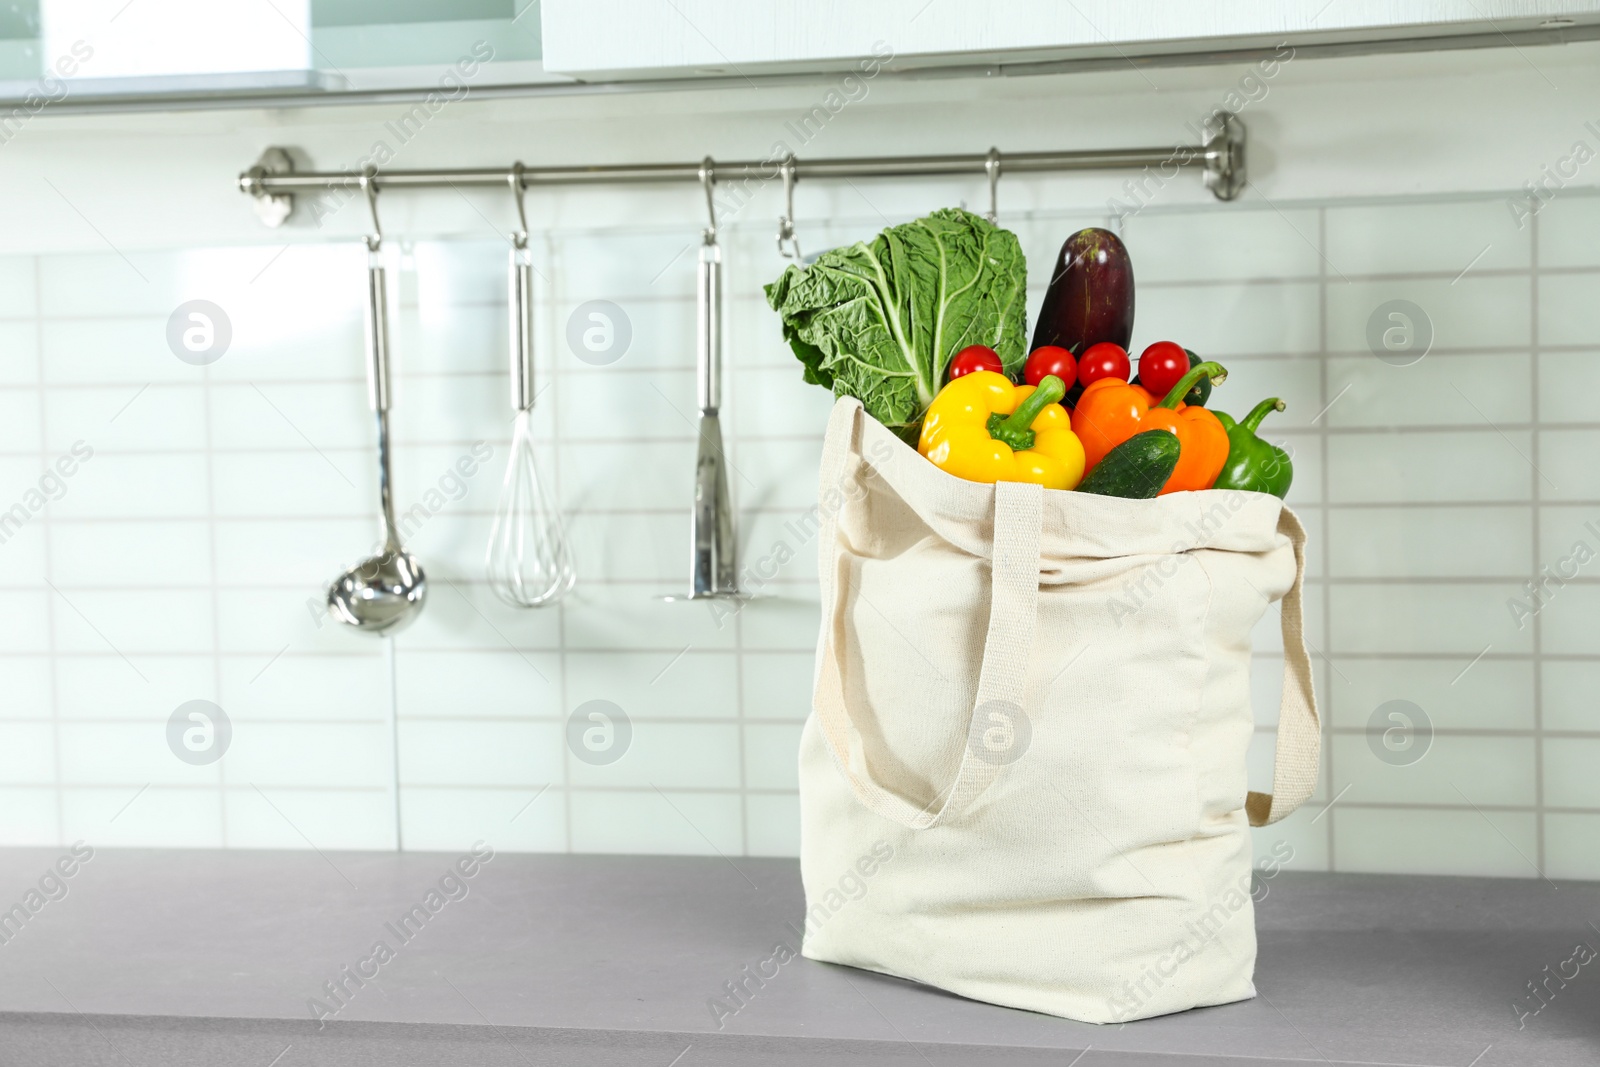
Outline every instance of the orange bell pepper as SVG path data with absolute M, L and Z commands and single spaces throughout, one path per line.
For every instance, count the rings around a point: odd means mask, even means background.
M 1208 377 L 1213 384 L 1226 380 L 1226 370 L 1215 362 L 1202 362 L 1190 370 L 1158 404 L 1147 389 L 1115 378 L 1099 378 L 1083 390 L 1071 418 L 1072 428 L 1084 447 L 1087 475 L 1112 449 L 1140 432 L 1163 428 L 1177 435 L 1180 445 L 1179 461 L 1159 494 L 1211 488 L 1227 459 L 1230 444 L 1226 429 L 1214 414 L 1202 406 L 1185 404 L 1180 401 L 1200 379 Z

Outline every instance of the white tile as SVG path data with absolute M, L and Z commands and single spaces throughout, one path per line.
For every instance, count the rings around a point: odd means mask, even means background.
M 812 652 L 782 653 L 748 652 L 742 656 L 742 679 L 744 690 L 744 712 L 747 718 L 804 719 L 811 711 L 813 678 L 815 658 Z
M 276 786 L 386 789 L 392 781 L 392 764 L 389 748 L 390 728 L 388 722 L 358 723 L 278 722 L 255 719 L 234 722 L 231 744 L 222 761 L 229 781 L 248 781 L 264 789 Z
M 166 341 L 166 311 L 158 317 L 50 319 L 41 322 L 38 333 L 44 383 L 48 385 L 77 384 L 107 386 L 114 384 L 130 386 L 129 393 L 148 383 L 187 385 L 203 381 L 204 369 L 178 359 Z
M 0 317 L 8 318 L 31 317 L 37 312 L 36 257 L 11 255 L 0 258 Z
M 624 440 L 570 445 L 560 450 L 561 501 L 568 510 L 581 511 L 624 509 L 678 509 L 687 517 L 693 498 L 697 444 L 691 440 L 661 442 L 645 446 Z M 542 472 L 553 473 L 553 458 L 547 453 L 539 458 Z M 730 472 L 731 480 L 739 476 Z
M 760 856 L 798 857 L 800 850 L 800 816 L 798 795 L 774 795 L 759 794 L 746 797 L 746 815 L 748 823 L 748 854 Z
M 588 298 L 561 301 L 549 308 L 548 332 L 552 342 L 550 355 L 560 371 L 604 375 L 611 368 L 630 371 L 643 369 L 694 368 L 696 355 L 696 309 L 691 293 L 683 299 L 619 300 L 608 298 L 617 310 L 592 308 Z M 725 374 L 750 363 L 743 344 L 724 342 Z M 724 300 L 732 318 L 740 313 L 732 300 Z M 765 313 L 775 333 L 777 317 L 768 309 Z M 624 331 L 627 335 L 627 346 L 617 353 Z
M 1553 576 L 1591 576 L 1600 572 L 1596 559 L 1600 557 L 1600 513 L 1589 506 L 1545 506 L 1539 512 L 1540 537 L 1538 560 L 1541 567 L 1548 566 Z M 1533 578 L 1531 562 L 1524 567 L 1525 578 Z M 1586 556 L 1595 556 L 1584 562 Z
M 1347 800 L 1361 804 L 1400 802 L 1412 803 L 1498 805 L 1533 805 L 1536 795 L 1536 765 L 1532 738 L 1478 737 L 1435 733 L 1421 757 L 1410 763 L 1395 766 L 1378 757 L 1371 747 L 1373 740 L 1366 736 L 1337 735 L 1333 739 L 1334 794 L 1348 787 Z M 1413 748 L 1404 754 L 1408 759 L 1416 753 Z
M 67 518 L 126 518 L 137 517 L 200 518 L 208 513 L 208 482 L 206 458 L 201 454 L 126 455 L 97 451 L 65 482 L 66 490 L 52 506 L 52 514 Z
M 818 574 L 818 553 L 816 523 L 808 520 L 807 512 L 785 510 L 741 514 L 740 519 L 742 550 L 739 566 L 741 588 L 750 593 L 767 593 L 784 591 L 796 583 L 815 584 Z
M 510 455 L 508 446 L 477 439 L 453 445 L 415 445 L 404 453 L 405 464 L 394 468 L 397 523 L 405 516 L 401 531 L 409 536 L 417 524 L 443 514 L 493 514 L 497 507 L 501 483 Z M 548 477 L 549 461 L 545 457 L 540 473 Z
M 697 434 L 697 401 L 693 371 L 656 369 L 634 372 L 611 368 L 610 372 L 574 374 L 563 377 L 561 422 L 566 439 L 576 441 L 602 440 L 631 442 L 643 438 L 694 442 Z
M 1547 653 L 1600 655 L 1600 637 L 1593 625 L 1596 611 L 1600 611 L 1600 585 L 1569 585 L 1553 592 L 1540 615 L 1543 652 Z M 1507 598 L 1523 596 L 1520 588 L 1513 593 L 1508 591 Z M 1511 624 L 1508 611 L 1508 629 Z
M 739 730 L 734 723 L 680 723 L 640 717 L 631 719 L 632 737 L 624 756 L 606 765 L 591 765 L 575 759 L 568 760 L 568 773 L 573 786 L 692 788 L 697 787 L 732 788 L 740 787 Z
M 1176 213 L 1140 213 L 1127 221 L 1123 235 L 1139 282 L 1196 281 L 1254 278 L 1316 277 L 1322 264 L 1317 251 L 1318 223 L 1316 210 L 1292 210 L 1282 211 L 1203 211 Z M 1052 268 L 1050 262 L 1031 263 L 1030 275 L 1038 279 Z
M 1380 273 L 1443 272 L 1453 277 L 1471 267 L 1473 271 L 1525 269 L 1531 261 L 1531 243 L 1526 229 L 1520 230 L 1500 200 L 1483 199 L 1456 203 L 1392 203 L 1331 207 L 1326 211 L 1327 257 L 1338 270 L 1347 273 Z
M 308 449 L 256 454 L 216 453 L 211 457 L 216 515 L 254 518 L 273 515 L 345 517 L 371 515 L 377 522 L 376 451 L 334 449 L 312 450 Z M 363 544 L 347 548 L 350 553 L 362 552 Z
M 1421 708 L 1436 729 L 1532 729 L 1534 723 L 1533 666 L 1529 661 L 1482 659 L 1472 662 L 1475 652 L 1448 659 L 1335 659 L 1338 668 L 1332 690 L 1325 689 L 1324 712 L 1335 726 L 1365 730 L 1382 705 L 1392 700 L 1407 700 Z M 1548 727 L 1548 687 L 1546 691 L 1546 723 Z
M 227 757 L 208 765 L 192 765 L 180 759 L 168 745 L 166 716 L 151 720 L 119 722 L 64 722 L 59 726 L 61 779 L 67 785 L 105 786 L 115 784 L 137 787 L 150 782 L 172 786 L 208 786 L 219 782 L 220 765 Z
M 698 237 L 687 229 L 680 233 L 593 233 L 561 240 L 553 251 L 550 266 L 558 280 L 558 298 L 577 302 L 594 299 L 612 300 L 627 310 L 632 302 L 692 296 L 695 284 Z
M 820 609 L 815 588 L 792 586 L 779 589 L 772 598 L 748 601 L 738 616 L 742 635 L 743 646 L 752 649 L 802 651 L 815 648 L 820 622 Z
M 430 717 L 479 717 L 560 719 L 565 713 L 560 700 L 560 656 L 554 653 L 516 652 L 502 649 L 441 652 L 406 651 L 396 658 L 396 701 L 403 718 Z
M 1538 396 L 1540 421 L 1544 423 L 1565 422 L 1595 422 L 1595 411 L 1588 398 L 1600 394 L 1600 351 L 1581 352 L 1542 352 L 1538 354 L 1539 389 Z
M 1591 239 L 1600 223 L 1600 198 L 1574 190 L 1564 190 L 1560 196 L 1544 205 L 1537 213 L 1537 223 L 1540 266 L 1546 267 L 1600 266 L 1600 256 Z
M 1431 333 L 1429 351 L 1440 349 L 1495 347 L 1517 349 L 1526 347 L 1531 337 L 1531 288 L 1525 276 L 1475 276 L 1470 274 L 1454 282 L 1447 279 L 1387 279 L 1374 281 L 1356 280 L 1329 285 L 1327 292 L 1327 329 L 1330 350 L 1363 353 L 1372 352 L 1368 336 L 1376 318 L 1380 334 L 1390 321 L 1378 312 L 1392 300 L 1406 300 L 1422 309 L 1427 321 L 1412 324 L 1416 332 L 1407 350 L 1408 356 L 1421 346 L 1424 337 Z
M 1155 340 L 1173 340 L 1209 359 L 1225 361 L 1232 355 L 1280 355 L 1317 352 L 1320 346 L 1318 289 L 1314 283 L 1253 284 L 1245 283 L 1164 287 L 1139 292 L 1133 346 L 1140 351 Z M 1038 306 L 1038 298 L 1030 299 L 1030 307 Z
M 204 449 L 207 429 L 204 391 L 192 384 L 125 385 L 103 388 L 46 389 L 45 396 L 47 447 L 55 456 L 67 454 L 80 443 L 102 454 L 141 450 Z
M 739 712 L 737 691 L 738 659 L 733 653 L 688 649 L 651 653 L 622 651 L 602 653 L 569 652 L 566 658 L 566 691 L 568 707 L 575 708 L 590 700 L 601 699 L 612 701 L 634 718 L 736 718 Z
M 1600 850 L 1595 849 L 1595 841 L 1600 838 L 1600 815 L 1560 813 L 1547 815 L 1545 819 L 1545 835 L 1546 874 L 1553 878 L 1600 880 Z
M 776 367 L 734 367 L 725 376 L 725 406 L 730 413 L 732 430 L 741 437 L 812 436 L 820 439 L 835 401 L 831 390 L 803 381 L 801 374 L 801 364 L 792 358 L 789 364 Z
M 1546 661 L 1540 667 L 1542 679 L 1541 698 L 1544 728 L 1548 730 L 1594 730 L 1600 716 L 1600 661 Z
M 56 647 L 59 651 L 104 653 L 111 650 L 136 662 L 143 653 L 182 653 L 211 649 L 214 631 L 210 592 L 198 590 L 161 589 L 140 591 L 108 590 L 79 590 L 58 595 L 53 615 Z
M 215 669 L 221 676 L 221 702 L 237 721 L 296 720 L 360 720 L 386 723 L 390 717 L 388 664 L 379 644 L 371 643 L 352 649 L 350 655 L 305 655 L 290 651 L 259 656 L 223 656 Z M 205 667 L 212 670 L 209 657 Z
M 38 393 L 34 390 L 16 389 L 2 389 L 0 393 L 0 452 L 31 452 L 38 449 L 40 442 L 40 405 Z
M 1472 585 L 1424 584 L 1395 581 L 1377 585 L 1340 585 L 1331 589 L 1332 632 L 1330 646 L 1333 653 L 1462 653 L 1468 660 L 1491 645 L 1496 652 L 1527 652 L 1532 648 L 1529 631 L 1518 631 L 1506 613 L 1505 600 L 1518 590 L 1512 583 Z
M 443 851 L 465 851 L 478 841 L 487 841 L 498 851 L 565 852 L 564 795 L 554 787 L 541 793 L 537 787 L 514 790 L 415 788 L 401 789 L 401 807 L 406 850 Z
M 62 840 L 84 840 L 96 847 L 139 847 L 216 848 L 224 846 L 221 796 L 217 790 L 169 787 L 157 784 L 145 788 L 141 786 L 118 786 L 114 788 L 76 788 L 62 791 Z
M 1600 809 L 1600 778 L 1595 775 L 1595 768 L 1600 765 L 1600 738 L 1562 738 L 1546 737 L 1543 742 L 1544 803 L 1553 807 L 1574 807 Z
M 561 618 L 571 598 L 560 607 L 531 610 L 512 608 L 496 597 L 486 586 L 468 583 L 431 571 L 426 605 L 415 623 L 396 638 L 398 649 L 470 649 L 524 653 L 530 650 L 549 650 L 559 647 Z M 525 667 L 537 674 L 550 674 L 538 657 L 525 656 Z
M 55 845 L 60 843 L 57 792 L 52 788 L 0 788 L 0 842 L 9 847 Z
M 675 652 L 687 644 L 696 649 L 733 648 L 734 641 L 733 614 L 740 610 L 738 602 L 665 602 L 658 598 L 660 593 L 686 594 L 690 585 L 686 552 L 681 576 L 658 589 L 631 585 L 583 585 L 582 580 L 563 606 L 565 640 L 569 649 L 648 649 Z
M 1538 467 L 1541 498 L 1545 500 L 1592 500 L 1600 498 L 1600 472 L 1589 459 L 1600 444 L 1600 430 L 1552 429 L 1541 432 Z
M 1251 662 L 1251 701 L 1254 724 L 1260 727 L 1275 729 L 1281 716 L 1284 669 L 1281 656 L 1254 656 Z M 1313 651 L 1311 657 L 1314 691 L 1322 717 L 1326 722 L 1330 705 L 1342 700 L 1347 686 L 1348 671 L 1341 674 L 1331 674 L 1324 659 Z M 1340 688 L 1338 693 L 1333 692 L 1336 685 Z
M 0 591 L 0 650 L 9 653 L 51 653 L 47 621 L 49 616 L 48 593 L 43 591 Z M 61 610 L 63 606 L 58 603 L 56 609 Z
M 9 517 L 0 513 L 0 559 L 4 565 L 0 581 L 12 588 L 43 587 L 47 575 L 46 556 L 47 524 L 32 515 L 25 525 L 18 526 L 15 521 L 18 513 L 13 512 Z
M 431 721 L 403 720 L 400 726 L 400 779 L 404 785 L 466 785 L 487 787 L 534 786 L 561 781 L 564 737 L 560 723 L 541 722 Z
M 735 468 L 730 474 L 730 487 L 740 506 L 767 509 L 809 509 L 817 504 L 818 476 L 822 444 L 820 435 L 814 438 L 794 440 L 746 440 L 737 443 L 731 461 Z
M 1591 345 L 1600 330 L 1600 307 L 1593 298 L 1596 277 L 1591 274 L 1574 275 L 1547 275 L 1539 278 L 1539 339 L 1542 344 Z
M 1335 578 L 1494 576 L 1519 578 L 1527 572 L 1532 545 L 1532 523 L 1527 507 L 1367 508 L 1332 511 L 1329 517 L 1329 565 Z
M 6 352 L 6 358 L 0 360 L 0 385 L 35 385 L 39 380 L 39 329 L 36 321 L 30 320 L 0 321 L 0 351 Z M 0 293 L 5 290 L 0 285 Z
M 745 725 L 745 783 L 749 789 L 798 789 L 798 756 L 802 725 L 798 723 L 767 723 Z
M 8 720 L 50 719 L 53 707 L 52 658 L 45 656 L 0 656 L 0 690 L 8 694 L 4 716 Z
M 32 722 L 0 722 L 0 783 L 8 785 L 53 783 L 57 781 L 56 770 L 57 756 L 54 725 L 47 721 Z
M 370 446 L 375 439 L 373 418 L 368 407 L 366 385 L 360 382 L 297 383 L 287 384 L 249 382 L 235 385 L 213 385 L 209 392 L 212 447 L 221 450 L 262 449 L 282 450 L 325 449 L 362 449 Z M 130 410 L 130 415 L 144 400 L 143 396 Z
M 216 595 L 217 624 L 217 651 L 256 658 L 263 667 L 275 656 L 292 652 L 301 654 L 322 651 L 342 654 L 369 652 L 379 644 L 369 635 L 355 633 L 328 615 L 324 588 L 319 587 L 285 588 L 265 590 L 222 589 Z
M 1496 432 L 1489 426 L 1480 431 L 1430 431 L 1384 434 L 1335 434 L 1329 440 L 1328 498 L 1337 503 L 1385 503 L 1503 501 L 1528 499 L 1534 477 L 1530 436 L 1526 431 Z M 1547 455 L 1539 467 L 1554 478 Z
M 659 793 L 646 789 L 639 792 L 602 792 L 580 791 L 571 795 L 572 848 L 576 852 L 643 854 L 737 855 L 742 852 L 740 799 L 730 794 Z
M 389 790 L 327 791 L 262 787 L 229 788 L 224 801 L 227 828 L 226 847 L 237 848 L 304 849 L 310 847 L 324 852 L 351 849 L 393 849 L 393 803 Z M 337 867 L 328 873 L 329 883 L 345 888 Z
M 62 720 L 122 720 L 164 723 L 179 706 L 191 699 L 215 699 L 215 663 L 209 655 L 169 655 L 140 657 L 134 662 L 138 669 L 104 646 L 100 652 L 60 659 L 55 673 L 56 700 Z M 233 705 L 223 700 L 225 708 L 232 713 Z
M 160 522 L 122 522 L 110 520 L 97 522 L 53 523 L 49 530 L 50 566 L 53 583 L 70 592 L 75 587 L 147 587 L 154 585 L 181 587 L 209 586 L 212 579 L 211 538 L 209 524 L 202 521 Z M 137 569 L 130 569 L 129 560 L 138 560 Z
M 1326 416 L 1329 426 L 1408 427 L 1435 425 L 1501 426 L 1506 423 L 1527 423 L 1531 416 L 1530 356 L 1519 353 L 1499 353 L 1492 355 L 1451 355 L 1422 360 L 1407 366 L 1394 366 L 1368 356 L 1333 358 L 1328 361 L 1328 387 L 1331 400 L 1336 397 Z
M 1531 859 L 1536 851 L 1535 816 L 1526 813 L 1486 812 L 1481 814 L 1468 808 L 1453 811 L 1338 808 L 1328 817 L 1335 820 L 1336 865 L 1339 871 L 1532 878 L 1538 874 Z

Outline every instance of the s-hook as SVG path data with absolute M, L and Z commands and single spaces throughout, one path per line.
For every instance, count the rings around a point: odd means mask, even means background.
M 997 148 L 991 147 L 986 157 L 984 167 L 988 178 L 990 206 L 986 216 L 989 222 L 997 225 L 997 187 L 1001 172 L 1001 154 Z
M 363 170 L 360 180 L 360 186 L 366 197 L 373 225 L 373 232 L 365 238 L 369 252 L 376 253 L 381 249 L 382 234 L 377 207 L 378 189 L 375 182 L 376 174 L 376 167 L 370 164 Z
M 777 247 L 783 257 L 798 260 L 802 260 L 802 253 L 795 233 L 794 222 L 794 187 L 796 180 L 796 160 L 792 153 L 787 155 L 780 166 L 780 172 L 784 186 L 785 212 L 778 220 Z
M 703 232 L 703 245 L 716 245 L 718 232 L 714 200 L 715 166 L 713 158 L 708 155 L 703 160 L 698 172 L 698 177 L 704 188 L 707 208 L 708 226 Z

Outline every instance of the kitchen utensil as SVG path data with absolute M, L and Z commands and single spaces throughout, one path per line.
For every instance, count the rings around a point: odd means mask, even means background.
M 576 575 L 558 506 L 540 478 L 533 445 L 531 421 L 535 395 L 533 373 L 533 273 L 523 201 L 522 164 L 514 165 L 511 181 L 516 197 L 521 229 L 512 235 L 509 288 L 512 407 L 516 413 L 511 452 L 486 553 L 487 580 L 498 597 L 513 607 L 532 608 L 556 602 L 573 588 Z
M 697 291 L 697 383 L 699 414 L 694 506 L 691 525 L 692 559 L 691 589 L 687 599 L 732 598 L 739 596 L 732 512 L 719 416 L 721 393 L 721 304 L 722 300 L 721 259 L 713 195 L 714 162 L 707 156 L 699 171 L 706 196 L 709 225 L 704 231 L 699 255 Z
M 369 167 L 360 180 L 373 218 L 373 233 L 366 238 L 368 253 L 368 297 L 365 319 L 368 360 L 369 404 L 376 417 L 380 500 L 383 526 L 383 543 L 379 552 L 349 569 L 328 588 L 327 605 L 333 617 L 366 633 L 393 634 L 410 624 L 422 610 L 427 590 L 425 574 L 417 560 L 402 547 L 396 527 L 392 499 L 388 418 L 389 402 L 389 375 L 386 272 L 381 259 L 382 235 L 376 208 L 375 169 Z
M 794 187 L 797 177 L 797 161 L 791 152 L 780 165 L 780 172 L 784 186 L 785 212 L 778 220 L 777 247 L 783 257 L 796 260 L 804 260 L 795 232 L 794 221 Z

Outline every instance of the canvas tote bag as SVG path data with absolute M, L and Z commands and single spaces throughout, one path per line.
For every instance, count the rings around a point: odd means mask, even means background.
M 1141 501 L 1056 491 L 1022 483 L 977 484 L 948 475 L 918 455 L 847 397 L 832 410 L 821 466 L 818 519 L 822 613 L 812 711 L 803 730 L 799 771 L 805 916 L 803 955 L 911 979 L 972 998 L 1101 1024 L 1251 998 L 1255 952 L 1249 827 L 1281 820 L 1309 796 L 1316 780 L 1320 735 L 1301 618 L 1304 531 L 1294 514 L 1272 495 L 1227 491 L 1184 492 Z M 1249 685 L 1252 628 L 1268 609 L 1281 611 L 1285 663 L 1272 795 L 1246 791 L 1246 752 L 1253 729 Z

